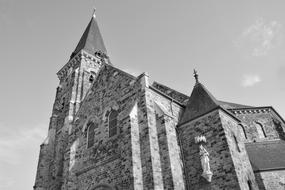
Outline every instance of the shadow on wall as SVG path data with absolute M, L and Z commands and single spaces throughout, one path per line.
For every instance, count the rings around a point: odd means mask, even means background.
M 258 185 L 259 189 L 260 190 L 266 190 L 264 184 L 260 173 L 254 173 L 255 175 L 256 181 Z

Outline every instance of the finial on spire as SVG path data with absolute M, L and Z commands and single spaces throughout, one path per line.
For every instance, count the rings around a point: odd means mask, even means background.
M 93 13 L 92 17 L 95 18 L 96 18 L 96 13 L 95 15 L 96 11 L 96 8 L 93 8 Z
M 196 70 L 194 68 L 194 77 L 196 81 L 196 84 L 199 83 L 199 76 Z

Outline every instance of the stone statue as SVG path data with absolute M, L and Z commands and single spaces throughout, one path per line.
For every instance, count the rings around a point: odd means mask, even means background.
M 203 146 L 204 145 L 200 145 L 199 147 L 200 151 L 200 154 L 199 152 L 202 167 L 203 171 L 202 176 L 203 177 L 209 182 L 211 182 L 212 176 L 213 174 L 210 169 L 209 157 L 209 153 L 207 151 Z
M 199 144 L 199 152 L 201 163 L 201 167 L 202 165 L 203 172 L 201 176 L 205 178 L 208 182 L 211 182 L 213 173 L 211 172 L 210 167 L 209 158 L 209 154 L 202 144 L 204 143 L 205 145 L 206 141 L 206 138 L 203 136 L 197 136 L 199 137 L 195 137 L 195 143 Z

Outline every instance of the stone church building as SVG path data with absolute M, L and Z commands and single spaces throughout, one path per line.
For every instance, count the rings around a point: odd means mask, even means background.
M 34 190 L 173 190 L 272 190 L 285 190 L 285 120 L 270 106 L 262 106 L 258 107 L 226 102 L 215 98 L 199 80 L 198 74 L 194 72 L 195 85 L 190 96 L 186 95 L 157 82 L 150 84 L 148 75 L 144 73 L 138 76 L 134 76 L 121 70 L 110 62 L 94 13 L 91 19 L 69 60 L 58 72 L 59 84 L 57 88 L 46 140 L 41 144 Z

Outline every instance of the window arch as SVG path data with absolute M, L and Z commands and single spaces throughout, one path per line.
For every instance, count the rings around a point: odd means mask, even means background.
M 95 127 L 96 129 L 95 124 L 94 122 L 88 122 L 87 127 L 87 148 L 89 148 L 93 146 L 94 145 L 95 135 Z
M 109 137 L 111 137 L 117 134 L 117 121 L 118 111 L 114 110 L 111 110 L 111 111 L 108 118 L 109 132 Z
M 241 124 L 239 124 L 239 126 L 241 130 L 240 130 L 242 134 L 242 136 L 245 138 L 243 139 L 247 139 L 247 135 L 245 129 L 245 127 Z
M 262 124 L 258 122 L 255 122 L 256 124 L 257 133 L 260 139 L 261 138 L 265 138 L 266 137 L 266 133 L 265 132 Z

